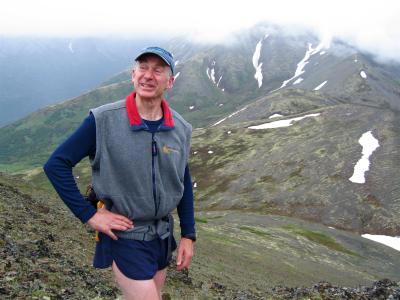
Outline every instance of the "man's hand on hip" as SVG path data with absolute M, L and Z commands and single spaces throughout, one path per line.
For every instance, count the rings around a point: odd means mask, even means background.
M 110 236 L 113 240 L 117 240 L 119 238 L 111 230 L 119 230 L 124 231 L 133 228 L 133 222 L 125 216 L 111 212 L 104 207 L 98 209 L 96 213 L 93 217 L 89 219 L 87 223 L 95 230 L 101 232 Z
M 182 237 L 180 241 L 177 253 L 177 257 L 176 262 L 177 266 L 177 270 L 181 270 L 185 268 L 189 268 L 193 255 L 194 252 L 193 247 L 193 241 L 190 239 Z

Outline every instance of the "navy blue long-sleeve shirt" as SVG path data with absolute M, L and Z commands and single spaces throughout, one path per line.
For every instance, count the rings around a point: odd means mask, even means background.
M 88 156 L 94 157 L 96 150 L 96 125 L 94 116 L 90 113 L 78 129 L 63 143 L 56 149 L 47 162 L 44 167 L 44 171 L 60 197 L 74 214 L 78 218 L 85 224 L 96 212 L 95 208 L 87 201 L 83 197 L 78 188 L 71 169 L 84 158 Z M 182 236 L 195 233 L 195 227 L 193 201 L 193 195 L 192 182 L 188 165 L 185 170 L 184 181 L 184 191 L 183 196 L 177 208 L 180 221 L 181 233 Z M 148 127 L 150 132 L 155 132 L 162 121 L 162 119 L 158 121 L 144 121 Z

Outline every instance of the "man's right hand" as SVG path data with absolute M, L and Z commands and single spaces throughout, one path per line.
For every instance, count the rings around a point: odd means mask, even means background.
M 113 240 L 117 240 L 118 238 L 111 230 L 119 230 L 124 231 L 133 228 L 133 222 L 125 216 L 111 212 L 104 207 L 98 209 L 96 213 L 86 222 L 95 230 L 101 232 L 107 235 L 113 239 Z

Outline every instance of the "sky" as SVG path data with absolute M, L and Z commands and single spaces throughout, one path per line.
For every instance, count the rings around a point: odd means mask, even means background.
M 107 36 L 111 34 L 132 37 L 171 36 L 192 33 L 201 41 L 221 41 L 229 37 L 228 33 L 251 27 L 259 22 L 266 21 L 281 25 L 291 25 L 291 29 L 312 28 L 322 37 L 339 37 L 358 47 L 376 54 L 383 58 L 400 61 L 400 1 L 394 0 L 324 0 L 274 0 L 219 1 L 213 0 L 192 1 L 176 0 L 163 1 L 157 0 L 145 1 L 123 0 L 1 0 L 0 5 L 0 35 L 29 35 L 52 36 Z

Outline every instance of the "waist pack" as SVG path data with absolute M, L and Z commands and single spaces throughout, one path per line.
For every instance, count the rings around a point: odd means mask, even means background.
M 99 200 L 98 198 L 97 200 L 97 196 L 94 190 L 92 185 L 90 183 L 87 187 L 86 193 L 84 197 L 84 199 L 90 203 L 93 207 L 97 209 L 97 204 Z

